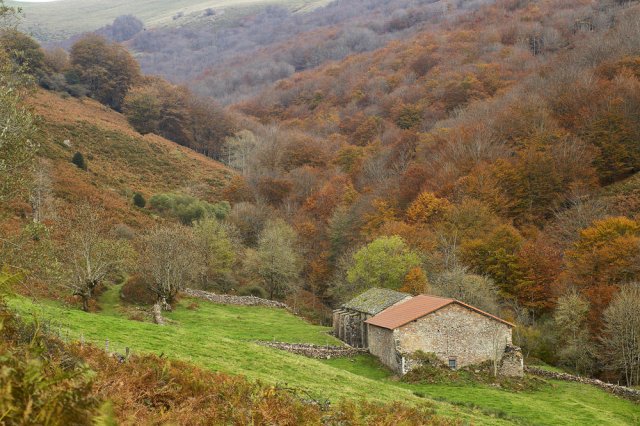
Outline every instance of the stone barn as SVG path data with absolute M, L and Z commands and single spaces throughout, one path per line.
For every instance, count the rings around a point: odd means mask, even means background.
M 409 300 L 412 297 L 408 294 L 382 288 L 373 288 L 344 304 L 338 309 L 333 312 L 333 321 L 334 335 L 346 343 L 354 347 L 361 348 L 367 348 L 367 326 L 364 321 L 378 314 L 384 310 L 399 303 Z
M 410 356 L 417 351 L 434 354 L 452 369 L 494 360 L 499 360 L 502 375 L 521 376 L 523 367 L 521 355 L 519 361 L 513 349 L 519 353 L 519 349 L 511 346 L 513 324 L 465 303 L 452 299 L 421 295 L 384 310 L 377 315 L 366 320 L 369 351 L 398 374 L 404 374 L 415 365 Z

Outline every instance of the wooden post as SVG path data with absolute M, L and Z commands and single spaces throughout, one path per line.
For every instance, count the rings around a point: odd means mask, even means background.
M 127 347 L 125 349 L 125 358 L 127 361 L 130 355 L 130 349 L 131 348 Z
M 107 338 L 105 342 L 105 350 L 108 354 L 109 350 L 109 339 Z

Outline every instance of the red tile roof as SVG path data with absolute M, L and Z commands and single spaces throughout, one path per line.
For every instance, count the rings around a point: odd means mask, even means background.
M 365 321 L 366 323 L 391 330 L 398 328 L 410 322 L 425 316 L 451 304 L 455 303 L 507 325 L 513 327 L 514 325 L 493 315 L 454 299 L 423 295 L 419 295 L 398 305 L 393 306 L 381 312 L 377 315 Z

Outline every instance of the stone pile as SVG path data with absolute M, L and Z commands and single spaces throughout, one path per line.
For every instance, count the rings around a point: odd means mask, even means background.
M 200 299 L 219 304 L 246 306 L 262 306 L 276 308 L 289 309 L 287 305 L 281 302 L 261 298 L 253 296 L 245 296 L 221 295 L 200 290 L 190 289 L 185 289 L 183 292 L 186 296 Z
M 258 344 L 264 346 L 273 348 L 297 354 L 316 359 L 327 359 L 343 357 L 352 357 L 360 354 L 367 353 L 367 349 L 349 347 L 335 346 L 325 346 L 310 344 L 298 344 L 278 342 L 259 341 Z
M 527 366 L 525 368 L 525 372 L 537 376 L 550 379 L 575 382 L 596 386 L 606 391 L 618 396 L 638 402 L 640 402 L 640 390 L 630 388 L 601 381 L 601 380 L 582 377 L 564 373 L 549 371 L 534 367 Z

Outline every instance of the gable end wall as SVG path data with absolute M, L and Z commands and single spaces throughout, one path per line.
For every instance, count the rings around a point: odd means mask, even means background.
M 505 324 L 457 304 L 451 304 L 437 311 L 418 319 L 401 327 L 395 331 L 396 348 L 398 352 L 407 355 L 419 350 L 435 353 L 445 364 L 450 357 L 456 357 L 458 367 L 480 363 L 484 361 L 492 360 L 495 352 L 499 361 L 502 356 L 505 347 L 512 342 L 512 328 Z

